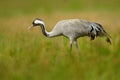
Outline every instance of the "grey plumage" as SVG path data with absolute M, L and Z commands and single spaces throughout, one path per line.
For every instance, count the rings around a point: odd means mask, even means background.
M 45 27 L 45 22 L 44 24 L 43 20 L 37 18 L 37 19 L 34 20 L 32 24 L 33 25 L 28 28 L 30 29 L 32 27 L 36 26 L 40 26 L 42 30 L 42 32 L 45 36 L 50 38 L 52 37 L 61 36 L 61 35 L 69 38 L 70 40 L 70 50 L 72 49 L 72 45 L 74 41 L 76 43 L 76 47 L 78 47 L 77 40 L 80 36 L 81 37 L 87 36 L 91 38 L 91 40 L 92 40 L 96 39 L 94 38 L 99 36 L 102 37 L 104 36 L 108 38 L 107 39 L 106 41 L 111 44 L 110 37 L 107 33 L 103 28 L 102 25 L 99 24 L 94 22 L 90 22 L 85 20 L 75 19 L 62 20 L 58 22 L 52 30 L 51 32 L 48 32 Z

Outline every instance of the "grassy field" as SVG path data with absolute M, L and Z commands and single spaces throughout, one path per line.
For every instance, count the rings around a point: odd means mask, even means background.
M 101 6 L 102 2 L 100 1 L 98 2 L 101 4 L 95 5 L 98 1 L 94 0 L 90 3 L 87 4 L 92 5 L 90 8 L 86 9 L 88 7 L 85 7 L 87 1 L 88 0 L 79 2 L 78 0 L 72 1 L 73 0 L 68 1 L 67 5 L 65 5 L 64 0 L 62 0 L 55 3 L 59 3 L 58 2 L 64 5 L 61 8 L 60 5 L 53 5 L 53 3 L 48 3 L 51 1 L 46 2 L 46 5 L 42 4 L 40 5 L 36 2 L 43 3 L 45 2 L 36 0 L 34 1 L 30 1 L 28 5 L 26 0 L 23 3 L 22 1 L 16 2 L 16 0 L 11 0 L 11 5 L 9 1 L 0 1 L 1 6 L 0 21 L 0 80 L 119 80 L 120 78 L 120 14 L 119 9 L 118 0 L 111 0 L 108 4 L 105 0 L 103 6 Z M 70 56 L 69 49 L 69 41 L 68 39 L 61 36 L 62 37 L 50 38 L 50 39 L 45 37 L 41 32 L 41 30 L 37 27 L 31 30 L 27 30 L 27 28 L 32 22 L 36 17 L 41 18 L 46 22 L 46 27 L 49 32 L 52 29 L 58 20 L 73 18 L 78 18 L 97 22 L 103 25 L 105 29 L 112 37 L 112 45 L 107 44 L 105 40 L 105 38 L 98 38 L 91 42 L 89 37 L 85 37 L 78 39 L 79 47 L 81 51 L 80 55 L 76 50 L 75 45 L 73 46 L 72 57 Z M 107 4 L 109 5 L 103 9 L 106 4 Z M 15 3 L 19 3 L 19 5 L 17 4 L 13 4 L 13 2 Z M 59 7 L 57 11 L 55 7 Z M 82 5 L 78 5 L 78 2 L 81 4 Z M 6 6 L 3 4 L 7 4 Z M 115 6 L 113 5 L 116 4 Z
M 8 19 L 7 18 L 0 20 L 1 24 L 0 31 L 0 79 L 3 80 L 28 80 L 26 79 L 35 80 L 62 80 L 60 79 L 67 80 L 65 79 L 74 80 L 79 80 L 77 79 L 86 80 L 119 80 L 120 76 L 120 63 L 119 65 L 120 55 L 119 53 L 120 47 L 119 48 L 120 42 L 120 38 L 119 34 L 120 34 L 119 28 L 120 24 L 118 20 L 120 19 L 112 14 L 100 13 L 89 13 L 87 17 L 86 19 L 86 17 L 87 13 L 81 12 L 83 13 L 61 14 L 63 13 L 59 14 L 58 13 L 50 15 L 36 14 L 29 16 L 21 16 Z M 69 40 L 63 37 L 58 37 L 49 39 L 43 36 L 38 27 L 33 29 L 34 30 L 28 31 L 26 27 L 30 25 L 32 21 L 36 16 L 39 17 L 39 16 L 45 19 L 47 30 L 50 31 L 58 20 L 69 18 L 80 18 L 89 20 L 93 20 L 99 22 L 104 25 L 105 29 L 109 32 L 112 37 L 112 45 L 107 44 L 104 39 L 98 38 L 95 40 L 91 42 L 89 38 L 85 37 L 78 40 L 80 49 L 81 51 L 80 57 L 79 58 L 78 53 L 74 45 L 72 55 L 75 56 L 71 58 L 69 52 Z M 109 19 L 112 17 L 114 19 Z

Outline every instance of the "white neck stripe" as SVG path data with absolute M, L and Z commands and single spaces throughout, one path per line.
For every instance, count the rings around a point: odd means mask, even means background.
M 44 22 L 39 20 L 35 20 L 35 24 L 41 24 L 45 26 L 45 23 Z

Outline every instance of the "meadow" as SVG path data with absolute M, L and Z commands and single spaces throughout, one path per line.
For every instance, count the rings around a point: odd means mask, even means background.
M 85 4 L 88 0 L 84 1 L 82 0 L 80 1 L 74 0 L 66 1 L 68 2 L 66 5 L 64 0 L 58 1 L 53 1 L 56 3 L 54 4 L 61 3 L 57 5 L 55 5 L 48 0 L 47 0 L 45 5 L 43 4 L 39 5 L 38 3 L 45 3 L 45 1 L 40 0 L 30 1 L 28 5 L 27 2 L 29 0 L 21 1 L 17 2 L 16 0 L 11 0 L 11 5 L 10 3 L 9 5 L 10 1 L 0 1 L 1 2 L 0 21 L 0 80 L 119 80 L 120 78 L 120 21 L 119 0 L 111 0 L 108 4 L 106 0 L 102 5 L 102 1 L 99 1 L 100 4 L 97 5 L 97 0 L 94 0 L 90 3 Z M 46 38 L 41 32 L 40 28 L 38 27 L 34 28 L 31 30 L 27 30 L 27 27 L 31 25 L 32 21 L 36 18 L 40 18 L 44 20 L 46 24 L 47 31 L 51 31 L 55 24 L 60 20 L 64 19 L 77 18 L 90 21 L 94 21 L 99 23 L 102 24 L 105 29 L 111 36 L 112 45 L 106 43 L 105 38 L 97 38 L 93 41 L 90 41 L 90 38 L 88 37 L 79 38 L 78 41 L 79 47 L 81 52 L 79 53 L 76 48 L 74 44 L 72 52 L 72 57 L 70 56 L 69 47 L 69 39 L 68 39 L 64 37 Z M 55 10 L 57 6 L 58 10 Z M 63 4 L 63 6 L 59 5 Z

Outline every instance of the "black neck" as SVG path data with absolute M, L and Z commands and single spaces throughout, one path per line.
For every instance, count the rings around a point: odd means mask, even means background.
M 48 33 L 47 32 L 44 25 L 42 23 L 40 26 L 42 30 L 42 33 L 47 37 L 48 37 Z

